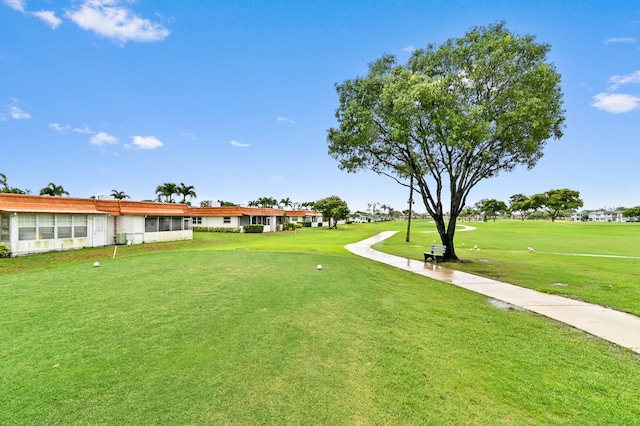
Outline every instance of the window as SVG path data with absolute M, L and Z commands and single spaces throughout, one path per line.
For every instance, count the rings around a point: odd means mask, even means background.
M 59 215 L 56 217 L 57 231 L 57 238 L 63 239 L 64 238 L 72 238 L 72 217 L 68 215 Z
M 38 240 L 50 239 L 54 239 L 55 233 L 55 215 L 37 215 L 38 235 Z
M 226 224 L 230 224 L 231 222 L 231 217 L 223 217 L 223 223 Z
M 62 239 L 73 238 L 84 238 L 88 236 L 88 217 L 84 215 L 64 215 L 42 214 L 38 215 L 32 214 L 18 215 L 18 239 L 22 241 Z
M 171 229 L 171 218 L 169 217 L 160 217 L 159 220 L 159 231 L 162 232 L 170 231 Z
M 191 223 L 196 218 L 184 217 L 160 217 L 154 216 L 154 217 L 145 217 L 145 232 L 163 232 L 172 231 L 191 230 Z
M 252 218 L 252 224 L 257 224 L 270 225 L 270 217 L 264 216 L 255 216 L 253 217 Z
M 87 229 L 88 227 L 87 225 L 88 221 L 87 216 L 75 215 L 73 217 L 73 226 L 74 230 L 73 235 L 74 238 L 80 238 L 87 237 L 88 233 Z
M 36 240 L 36 215 L 20 215 L 18 220 L 19 228 L 19 234 L 18 239 L 22 241 L 29 240 Z
M 0 242 L 9 242 L 10 230 L 10 216 L 8 215 L 0 215 Z
M 145 220 L 145 232 L 157 232 L 158 230 L 158 217 L 146 217 Z
M 192 217 L 192 224 L 195 225 L 201 225 L 202 223 L 202 217 Z

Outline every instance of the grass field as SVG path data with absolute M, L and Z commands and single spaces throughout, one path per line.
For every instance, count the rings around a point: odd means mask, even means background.
M 197 234 L 193 242 L 120 247 L 114 260 L 112 247 L 0 260 L 0 424 L 556 424 L 637 424 L 640 417 L 640 362 L 636 354 L 525 311 L 496 309 L 483 296 L 356 257 L 342 246 L 394 227 L 402 232 L 380 248 L 421 257 L 422 247 L 433 240 L 432 224 L 415 222 L 412 243 L 404 243 L 403 223 L 370 224 L 262 235 Z M 531 234 L 542 234 L 543 227 L 521 232 L 516 224 L 485 223 L 457 236 L 457 242 L 481 247 L 481 251 L 458 253 L 471 261 L 454 265 L 490 274 L 512 273 L 511 263 L 530 262 L 541 256 L 573 262 L 577 258 L 550 254 L 559 245 L 523 242 Z M 572 274 L 561 274 L 552 281 L 571 284 L 566 287 L 550 286 L 551 292 L 579 287 Z M 535 253 L 510 253 L 533 245 Z M 614 284 L 609 295 L 621 290 Z M 626 275 L 636 270 L 627 264 Z
M 453 268 L 527 287 L 543 292 L 561 295 L 598 304 L 640 316 L 640 223 L 588 223 L 537 221 L 498 221 L 463 223 L 475 227 L 473 231 L 457 232 L 455 241 L 457 255 L 466 262 L 447 265 Z M 422 260 L 422 253 L 435 239 L 439 240 L 432 224 L 422 222 L 412 234 L 412 242 L 405 243 L 405 231 L 376 246 L 378 250 Z M 470 250 L 476 246 L 481 250 Z M 527 251 L 530 246 L 534 252 Z

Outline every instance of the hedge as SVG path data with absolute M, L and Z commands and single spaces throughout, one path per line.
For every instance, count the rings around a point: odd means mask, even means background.
M 256 224 L 257 225 L 244 225 L 243 228 L 244 232 L 247 233 L 262 233 L 264 229 L 264 225 L 260 225 Z
M 195 232 L 210 232 L 231 233 L 238 233 L 242 232 L 240 228 L 228 227 L 211 227 L 195 226 L 191 229 Z

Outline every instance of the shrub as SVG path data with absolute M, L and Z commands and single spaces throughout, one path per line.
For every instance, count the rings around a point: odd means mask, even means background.
M 240 228 L 228 227 L 207 227 L 197 226 L 192 228 L 194 232 L 210 232 L 231 233 L 238 233 L 242 232 Z
M 301 225 L 301 227 L 311 227 L 311 222 L 302 222 Z
M 262 233 L 264 229 L 264 225 L 244 225 L 243 228 L 245 233 Z
M 4 243 L 0 243 L 0 258 L 7 257 L 9 257 L 10 251 L 10 249 L 8 245 Z

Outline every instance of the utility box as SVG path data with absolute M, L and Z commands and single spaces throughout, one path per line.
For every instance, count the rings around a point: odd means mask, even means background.
M 116 244 L 119 245 L 124 245 L 126 242 L 126 233 L 116 233 Z

